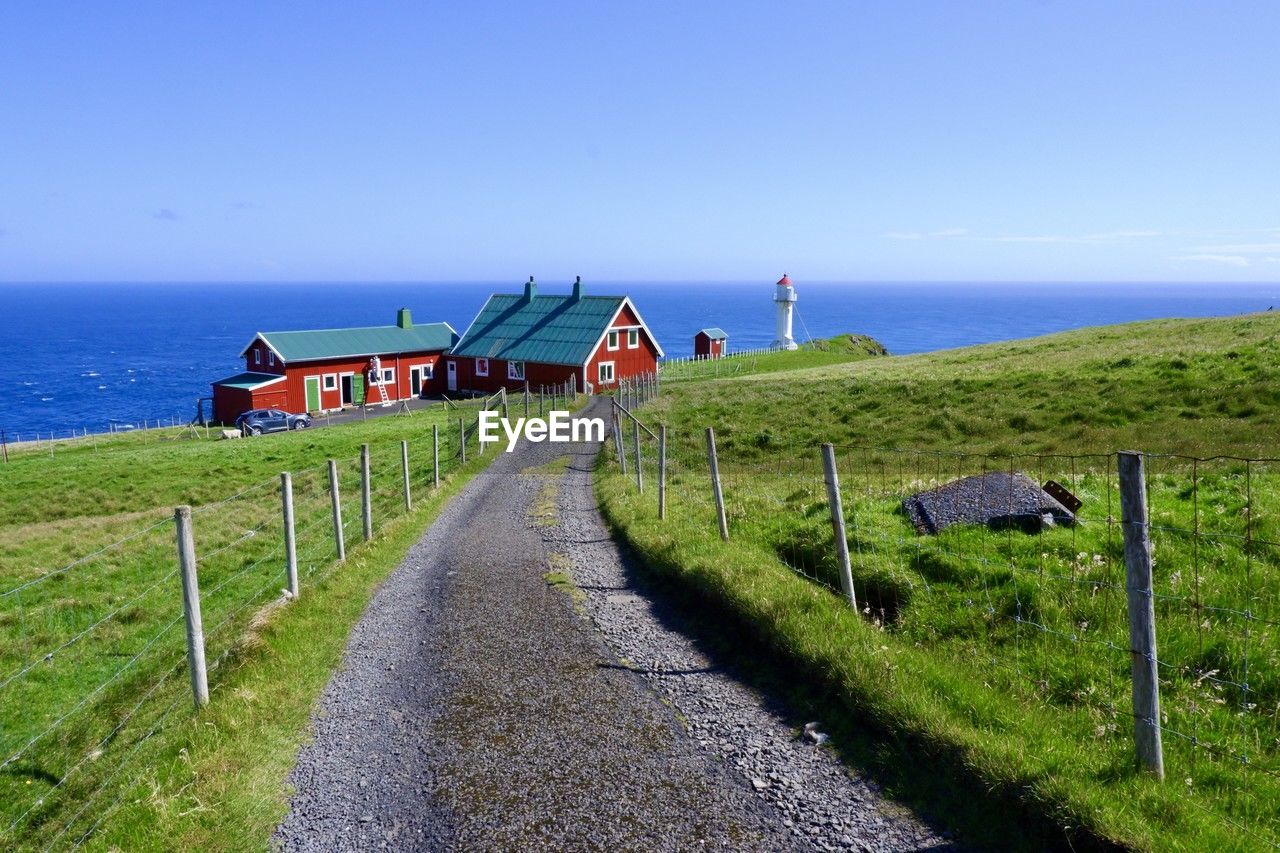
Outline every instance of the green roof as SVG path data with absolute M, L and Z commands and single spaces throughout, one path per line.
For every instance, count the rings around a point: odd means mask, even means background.
M 721 329 L 717 327 L 713 327 L 700 330 L 700 333 L 714 340 L 719 339 L 727 339 L 727 334 Z
M 257 337 L 263 339 L 286 362 L 309 361 L 345 357 L 361 357 L 389 353 L 399 353 L 450 349 L 457 339 L 456 332 L 445 323 L 430 323 L 403 328 L 398 326 L 386 326 L 308 331 L 260 332 Z
M 452 355 L 579 366 L 585 363 L 625 300 L 622 296 L 602 296 L 538 295 L 529 300 L 522 295 L 492 295 L 453 350 Z
M 213 383 L 213 385 L 240 389 L 251 390 L 285 379 L 284 375 L 253 372 L 244 372 Z

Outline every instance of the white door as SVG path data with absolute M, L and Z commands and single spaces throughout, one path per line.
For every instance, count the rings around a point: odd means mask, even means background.
M 422 379 L 420 367 L 415 366 L 411 368 L 410 387 L 410 396 L 415 397 L 422 397 Z
M 447 363 L 447 389 L 452 392 L 457 392 L 457 366 L 455 361 L 449 360 Z

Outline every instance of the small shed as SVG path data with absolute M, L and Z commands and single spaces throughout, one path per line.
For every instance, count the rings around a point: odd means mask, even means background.
M 721 328 L 713 327 L 698 331 L 694 337 L 694 354 L 696 359 L 712 359 L 719 358 L 727 354 L 727 335 Z

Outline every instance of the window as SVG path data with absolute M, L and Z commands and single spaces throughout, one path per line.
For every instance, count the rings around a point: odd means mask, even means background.
M 324 390 L 329 391 L 336 390 L 337 386 L 337 378 L 336 374 L 326 374 L 323 378 L 323 386 Z
M 634 328 L 628 330 L 627 347 L 629 349 L 634 349 L 639 347 L 639 330 Z
M 429 380 L 433 379 L 434 373 L 434 363 L 422 364 L 420 368 L 422 379 L 425 380 Z
M 268 351 L 268 363 L 271 367 L 275 365 L 275 355 L 274 351 Z
M 255 347 L 254 352 L 254 365 L 261 365 L 261 350 Z
M 477 376 L 482 376 L 487 377 L 489 374 L 489 360 L 486 358 L 475 358 L 475 371 Z
M 525 378 L 525 367 L 524 362 L 516 361 L 510 361 L 507 365 L 507 370 L 508 378 L 510 379 L 523 381 Z
M 387 384 L 395 384 L 395 373 L 394 368 L 384 368 L 382 371 L 382 383 Z
M 617 330 L 611 330 L 608 332 L 607 349 L 611 351 L 619 350 L 619 334 Z
M 608 384 L 614 382 L 614 362 L 600 362 L 598 366 L 598 382 L 601 384 Z

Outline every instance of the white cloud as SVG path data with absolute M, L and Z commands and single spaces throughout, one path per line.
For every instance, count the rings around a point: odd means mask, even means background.
M 1169 260 L 1177 262 L 1198 262 L 1213 263 L 1239 267 L 1249 267 L 1249 259 L 1240 255 L 1205 253 L 1171 256 Z
M 963 236 L 968 234 L 968 229 L 964 228 L 948 228 L 928 233 L 928 236 L 933 237 L 950 237 Z
M 1162 232 L 1153 230 L 1119 230 L 1081 235 L 1007 235 L 983 238 L 982 239 L 997 242 L 1055 244 L 1079 245 L 1116 243 L 1136 239 L 1162 236 Z
M 1190 251 L 1198 252 L 1252 255 L 1253 254 L 1280 254 L 1280 243 L 1274 242 L 1270 243 L 1255 243 L 1233 244 L 1196 247 Z

